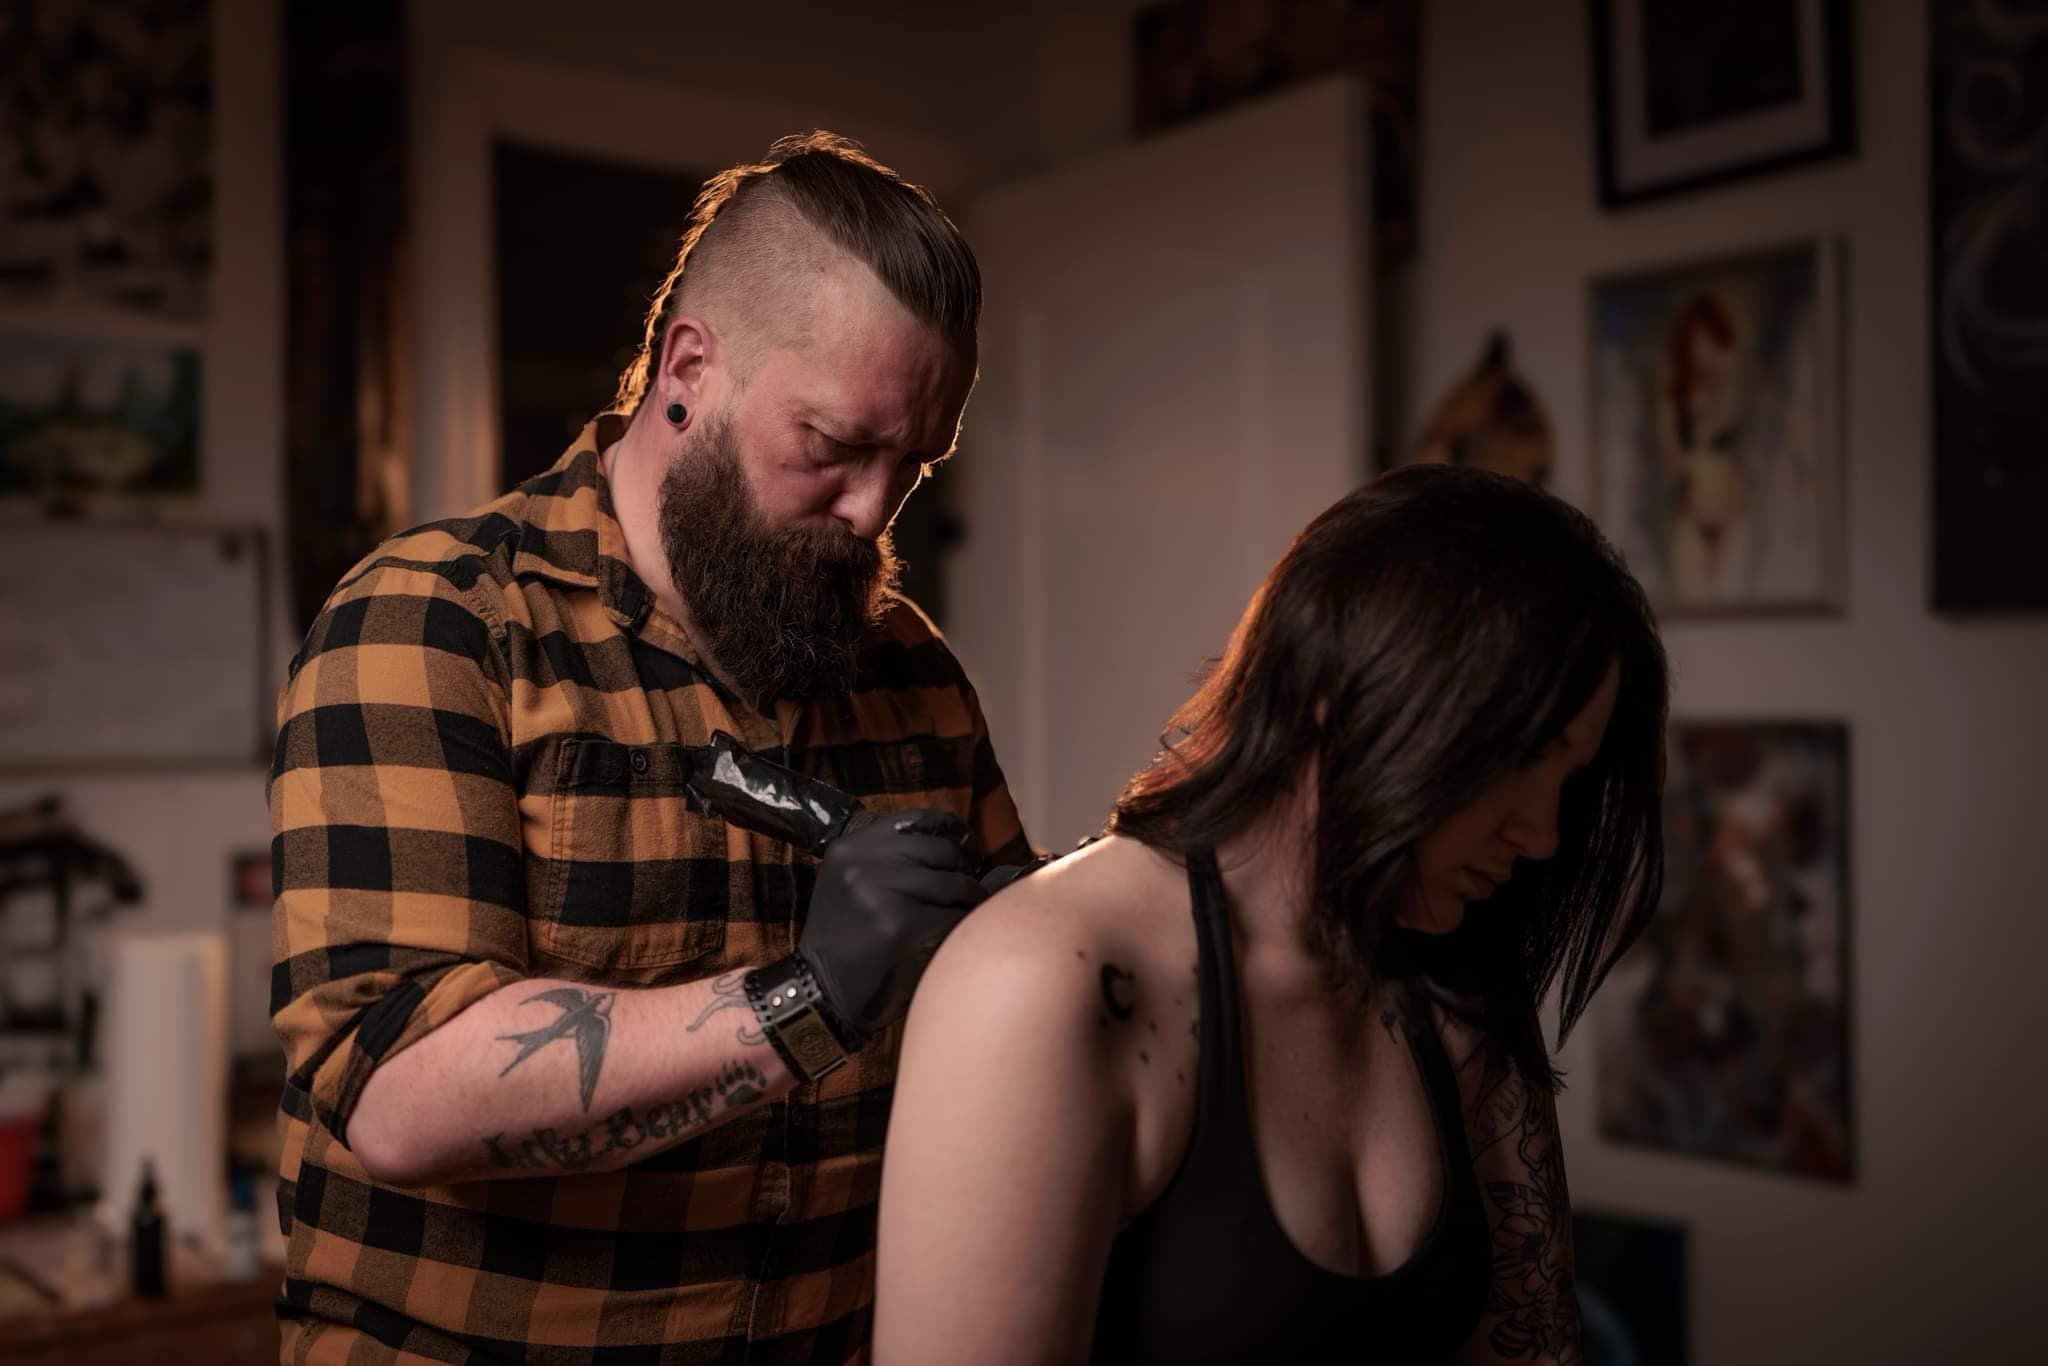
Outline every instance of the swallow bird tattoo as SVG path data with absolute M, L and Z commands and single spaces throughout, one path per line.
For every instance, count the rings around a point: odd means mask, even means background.
M 589 1112 L 608 1041 L 611 1013 L 615 992 L 587 992 L 569 986 L 543 991 L 522 1004 L 544 1002 L 554 1006 L 563 1013 L 552 1023 L 530 1031 L 498 1036 L 501 1041 L 517 1042 L 520 1051 L 499 1075 L 504 1076 L 537 1052 L 557 1040 L 573 1038 L 578 1052 L 582 1109 Z

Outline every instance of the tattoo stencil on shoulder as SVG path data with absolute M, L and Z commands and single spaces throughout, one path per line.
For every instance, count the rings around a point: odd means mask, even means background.
M 1105 1007 L 1118 1022 L 1126 1022 L 1132 1018 L 1135 996 L 1135 976 L 1114 964 L 1105 963 L 1100 970 L 1100 987 Z

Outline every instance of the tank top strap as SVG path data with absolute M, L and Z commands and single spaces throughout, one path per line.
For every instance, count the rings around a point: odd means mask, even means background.
M 1425 1009 L 1418 1006 L 1409 1011 L 1405 1033 L 1409 1034 L 1411 1054 L 1418 1066 L 1435 1125 L 1446 1174 L 1454 1185 L 1471 1179 L 1470 1150 L 1463 1117 L 1463 1102 L 1453 1067 L 1441 1037 Z
M 1198 944 L 1199 1036 L 1197 1113 L 1189 1151 L 1190 1165 L 1227 1164 L 1234 1180 L 1246 1161 L 1256 1162 L 1251 1138 L 1249 1104 L 1243 1059 L 1240 1008 L 1227 897 L 1213 850 L 1197 850 L 1187 856 L 1192 911 Z

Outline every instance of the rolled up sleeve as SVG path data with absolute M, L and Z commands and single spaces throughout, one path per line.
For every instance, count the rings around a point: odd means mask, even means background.
M 528 969 L 522 843 L 507 719 L 509 684 L 485 597 L 440 569 L 383 564 L 339 588 L 314 624 L 281 693 L 269 798 L 273 835 L 274 953 L 271 1010 L 290 1070 L 285 1107 L 342 1139 L 365 1082 L 378 1065 L 495 990 L 524 976 Z

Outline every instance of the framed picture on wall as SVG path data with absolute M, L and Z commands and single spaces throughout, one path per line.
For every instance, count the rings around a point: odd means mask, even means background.
M 70 312 L 81 309 L 198 322 L 206 315 L 213 251 L 213 118 L 212 21 L 210 0 L 164 0 L 150 4 L 30 4 L 10 6 L 0 28 L 0 166 L 0 304 Z
M 111 501 L 196 496 L 201 488 L 202 355 L 198 347 L 147 335 L 70 335 L 0 326 L 0 508 L 95 505 Z
M 1625 555 L 1659 612 L 1666 617 L 1838 612 L 1842 605 L 1842 491 L 1839 464 L 1839 265 L 1837 248 L 1822 240 L 1595 279 L 1591 288 L 1591 425 L 1597 518 Z
M 1656 0 L 1589 0 L 1599 197 L 1603 207 L 1613 208 L 1855 151 L 1855 104 L 1850 0 L 1717 0 L 1713 3 L 1660 3 Z
M 1933 358 L 1933 606 L 1942 613 L 2048 612 L 2048 444 L 2042 440 L 2042 393 L 2048 389 L 2048 219 L 2039 210 L 2048 191 L 2048 163 L 2039 150 L 2048 132 L 2048 34 L 2035 7 L 2005 0 L 1977 5 L 1929 4 L 1934 116 L 1930 120 L 1931 251 L 1935 317 L 1928 331 Z
M 267 763 L 275 736 L 269 642 L 269 558 L 265 531 L 252 526 L 56 520 L 23 521 L 0 526 L 0 774 L 17 775 L 205 767 L 243 768 Z
M 1671 725 L 1664 816 L 1667 867 L 1662 900 L 1645 934 L 1615 968 L 1596 1003 L 1596 1104 L 1600 1134 L 1612 1141 L 1839 1182 L 1853 1179 L 1847 729 L 1835 721 L 1680 721 Z

